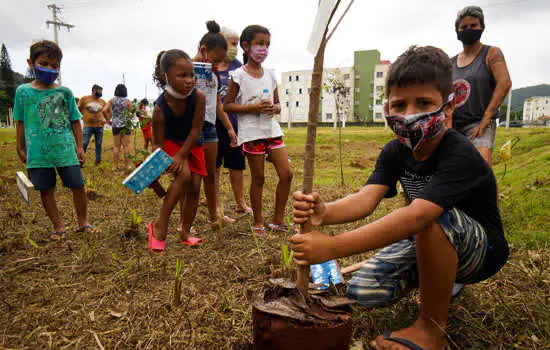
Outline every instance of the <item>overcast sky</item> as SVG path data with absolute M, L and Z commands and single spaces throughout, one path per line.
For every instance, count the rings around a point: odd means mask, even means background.
M 306 49 L 317 6 L 317 0 L 234 0 L 55 0 L 63 9 L 60 19 L 75 26 L 70 33 L 64 28 L 59 34 L 60 45 L 65 53 L 62 64 L 63 84 L 71 88 L 76 96 L 89 95 L 92 84 L 96 83 L 104 87 L 104 96 L 111 97 L 124 72 L 130 97 L 143 98 L 147 85 L 147 97 L 154 98 L 159 93 L 151 79 L 156 57 L 161 49 L 179 48 L 194 56 L 200 39 L 206 32 L 206 20 L 214 19 L 222 26 L 230 27 L 239 33 L 249 24 L 260 24 L 269 28 L 272 33 L 270 54 L 263 66 L 275 69 L 280 79 L 280 72 L 312 68 L 314 58 Z M 425 0 L 357 0 L 328 44 L 325 61 L 325 67 L 352 66 L 354 50 L 379 49 L 382 59 L 393 60 L 410 45 L 434 45 L 442 48 L 450 55 L 454 55 L 462 49 L 454 31 L 454 21 L 458 10 L 467 5 L 479 5 L 484 9 L 486 26 L 481 42 L 500 47 L 504 52 L 515 88 L 550 82 L 550 0 Z M 53 39 L 53 29 L 46 26 L 45 21 L 51 18 L 51 11 L 46 7 L 51 1 L 31 0 L 0 0 L 0 41 L 7 46 L 14 70 L 25 73 L 29 44 L 38 39 Z M 349 0 L 342 0 L 342 10 Z

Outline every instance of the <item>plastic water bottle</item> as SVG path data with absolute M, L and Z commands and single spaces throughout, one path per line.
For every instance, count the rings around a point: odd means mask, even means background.
M 272 120 L 273 116 L 274 115 L 270 114 L 261 113 L 260 116 L 260 128 L 264 131 L 268 131 L 272 129 Z M 262 93 L 260 96 L 260 101 L 264 102 L 265 101 L 272 103 L 272 98 L 271 94 L 268 89 L 263 89 Z

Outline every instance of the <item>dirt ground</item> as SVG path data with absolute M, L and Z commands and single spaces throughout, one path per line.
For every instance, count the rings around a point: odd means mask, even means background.
M 247 349 L 252 342 L 250 296 L 264 288 L 269 278 L 282 276 L 281 245 L 287 243 L 287 235 L 272 232 L 267 239 L 254 240 L 250 228 L 250 217 L 243 217 L 223 228 L 223 243 L 217 243 L 216 233 L 208 226 L 204 198 L 200 207 L 195 227 L 207 243 L 197 248 L 183 248 L 176 239 L 175 229 L 178 216 L 176 212 L 171 217 L 172 232 L 168 237 L 166 255 L 152 253 L 147 249 L 146 224 L 158 215 L 161 201 L 150 191 L 137 196 L 121 184 L 125 174 L 112 172 L 112 139 L 106 136 L 103 165 L 93 166 L 93 142 L 87 154 L 89 161 L 83 170 L 89 192 L 95 193 L 89 201 L 90 220 L 96 227 L 92 235 L 75 234 L 76 224 L 70 191 L 58 187 L 57 198 L 64 222 L 68 225 L 69 238 L 60 242 L 49 242 L 47 238 L 52 226 L 46 217 L 37 193 L 33 193 L 30 207 L 17 194 L 13 178 L 15 171 L 24 169 L 17 159 L 13 140 L 0 142 L 0 335 L 2 348 L 25 349 L 50 348 L 155 349 L 159 348 L 220 349 Z M 451 339 L 461 348 L 527 349 L 550 348 L 550 272 L 550 255 L 546 246 L 539 249 L 513 248 L 509 264 L 494 278 L 467 288 L 452 304 L 448 330 Z M 321 143 L 318 147 L 316 187 L 327 201 L 341 197 L 357 189 L 367 178 L 383 143 L 358 139 L 349 139 L 345 146 L 346 186 L 338 185 L 337 146 L 333 142 Z M 415 317 L 418 309 L 412 293 L 396 305 L 376 310 L 357 309 L 354 315 L 354 339 L 366 343 L 385 329 L 407 326 Z M 290 133 L 288 145 L 294 176 L 293 190 L 298 190 L 302 181 L 303 137 Z M 325 232 L 334 233 L 353 228 L 379 217 L 402 204 L 402 198 L 385 200 L 374 217 L 362 222 L 328 228 Z M 271 166 L 268 171 L 264 195 L 264 214 L 268 221 L 273 210 L 276 175 Z M 173 308 L 171 301 L 177 260 L 182 260 L 182 304 Z M 235 216 L 228 176 L 224 170 L 222 190 L 222 202 L 226 215 Z M 132 209 L 142 218 L 138 235 L 131 237 L 122 234 L 129 229 Z M 368 254 L 340 260 L 343 266 L 364 260 Z M 166 185 L 169 180 L 166 176 L 162 181 Z M 291 213 L 289 202 L 286 213 Z

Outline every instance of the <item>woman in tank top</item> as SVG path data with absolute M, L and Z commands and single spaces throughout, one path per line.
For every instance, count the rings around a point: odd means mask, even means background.
M 492 152 L 496 130 L 496 119 L 500 117 L 499 108 L 510 89 L 512 84 L 503 53 L 498 47 L 485 45 L 480 42 L 481 35 L 485 29 L 484 17 L 482 9 L 476 6 L 468 6 L 460 11 L 455 22 L 457 37 L 463 44 L 463 51 L 452 58 L 453 68 L 453 89 L 455 96 L 456 108 L 452 118 L 448 119 L 448 124 L 462 133 L 469 138 L 489 165 L 492 166 Z
M 132 103 L 127 97 L 127 89 L 124 84 L 120 84 L 115 88 L 114 97 L 108 101 L 103 110 L 104 114 L 109 115 L 109 122 L 112 126 L 113 137 L 114 141 L 113 152 L 113 171 L 118 170 L 119 156 L 121 143 L 124 149 L 124 169 L 129 172 L 131 168 L 129 164 L 130 159 L 126 156 L 130 154 L 130 137 L 131 129 L 126 126 L 126 119 L 132 117 L 130 113 L 124 113 L 132 110 Z

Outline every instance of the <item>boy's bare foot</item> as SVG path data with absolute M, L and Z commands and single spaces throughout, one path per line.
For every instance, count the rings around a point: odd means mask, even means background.
M 384 335 L 380 335 L 370 344 L 374 349 L 393 350 L 408 350 L 415 348 L 410 346 L 415 344 L 418 348 L 440 350 L 445 349 L 445 339 L 443 331 L 431 322 L 431 326 L 426 326 L 425 322 L 419 319 L 410 327 L 389 333 L 389 332 Z M 402 344 L 406 342 L 398 342 L 399 339 L 410 342 L 410 345 Z M 392 338 L 398 341 L 391 341 Z

